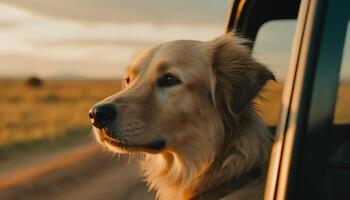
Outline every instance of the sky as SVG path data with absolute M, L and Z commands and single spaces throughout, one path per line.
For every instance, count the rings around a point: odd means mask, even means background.
M 210 40 L 224 33 L 227 14 L 230 8 L 231 0 L 110 0 L 0 0 L 0 77 L 25 77 L 33 75 L 48 78 L 121 78 L 133 56 L 142 50 L 158 43 L 179 39 Z M 290 21 L 268 23 L 260 30 L 254 50 L 254 55 L 257 59 L 270 67 L 280 80 L 284 80 L 288 63 L 288 56 L 296 22 Z M 348 55 L 344 62 L 350 69 L 350 59 Z M 347 45 L 347 52 L 349 52 L 349 41 Z M 350 75 L 349 68 L 345 73 Z M 348 39 L 350 35 L 348 30 Z

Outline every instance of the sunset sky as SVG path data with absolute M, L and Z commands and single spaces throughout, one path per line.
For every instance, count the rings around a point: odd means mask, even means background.
M 135 54 L 145 48 L 161 42 L 177 39 L 185 39 L 208 40 L 215 38 L 224 32 L 226 17 L 231 4 L 230 0 L 119 0 L 0 0 L 0 77 L 25 77 L 31 75 L 36 75 L 49 78 L 118 78 L 122 77 L 127 65 Z M 255 57 L 262 62 L 270 66 L 280 79 L 284 78 L 288 62 L 288 55 L 293 34 L 295 22 L 289 21 L 287 22 L 272 22 L 264 26 L 258 36 L 258 41 L 255 48 Z M 342 64 L 348 67 L 342 72 L 350 77 L 350 56 L 346 55 Z M 348 40 L 346 50 L 349 55 L 350 44 Z M 350 35 L 348 30 L 348 39 Z

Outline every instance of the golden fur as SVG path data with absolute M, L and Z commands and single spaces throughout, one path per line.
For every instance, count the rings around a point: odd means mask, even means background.
M 205 42 L 198 41 L 180 40 L 158 45 L 145 51 L 137 56 L 130 65 L 126 78 L 125 87 L 121 92 L 107 98 L 100 103 L 113 103 L 118 109 L 118 118 L 108 127 L 101 130 L 94 128 L 98 140 L 112 150 L 119 153 L 141 152 L 145 154 L 142 164 L 142 171 L 150 188 L 156 191 L 157 198 L 161 200 L 173 199 L 178 200 L 190 199 L 200 194 L 225 183 L 237 181 L 254 168 L 259 168 L 262 172 L 259 176 L 221 199 L 262 199 L 264 186 L 265 171 L 271 143 L 271 135 L 254 110 L 251 102 L 268 80 L 275 78 L 267 68 L 253 60 L 248 50 L 242 45 L 245 41 L 229 33 L 213 40 Z M 161 87 L 158 80 L 166 74 L 172 74 L 181 82 L 168 87 Z M 165 146 L 152 146 L 156 140 L 164 142 Z

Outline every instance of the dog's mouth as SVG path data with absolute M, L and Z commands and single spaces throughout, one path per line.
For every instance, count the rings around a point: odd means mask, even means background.
M 160 151 L 165 148 L 166 144 L 166 141 L 161 139 L 156 140 L 149 143 L 143 144 L 137 144 L 129 142 L 126 140 L 119 139 L 112 137 L 108 136 L 108 134 L 106 134 L 106 130 L 99 130 L 98 133 L 100 137 L 101 142 L 106 143 L 113 146 L 114 147 L 120 148 L 121 150 L 132 151 L 143 151 L 151 153 L 156 153 Z

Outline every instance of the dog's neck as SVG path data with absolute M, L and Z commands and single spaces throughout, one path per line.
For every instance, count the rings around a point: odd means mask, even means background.
M 192 140 L 189 145 L 183 145 L 175 151 L 170 151 L 154 155 L 147 155 L 143 164 L 144 174 L 149 185 L 152 189 L 156 190 L 157 198 L 161 200 L 172 199 L 187 200 L 218 186 L 234 180 L 238 180 L 254 168 L 258 168 L 265 172 L 265 167 L 270 148 L 271 142 L 270 134 L 265 126 L 257 116 L 253 113 L 247 113 L 248 120 L 244 119 L 239 128 L 240 131 L 230 138 L 225 134 L 219 132 L 209 133 L 205 134 L 220 138 L 222 142 L 218 144 L 214 144 L 212 140 Z M 224 130 L 214 125 L 206 130 L 209 132 L 215 130 Z M 204 134 L 203 132 L 198 134 Z

